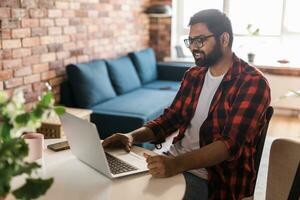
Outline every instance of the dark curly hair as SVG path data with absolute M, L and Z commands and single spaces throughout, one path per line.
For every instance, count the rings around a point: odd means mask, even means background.
M 232 47 L 233 39 L 233 34 L 231 22 L 229 18 L 223 13 L 216 9 L 209 9 L 205 10 L 199 11 L 190 18 L 189 26 L 199 23 L 203 23 L 207 25 L 208 30 L 213 33 L 216 37 L 219 37 L 222 33 L 226 32 L 230 35 L 229 44 L 230 49 Z

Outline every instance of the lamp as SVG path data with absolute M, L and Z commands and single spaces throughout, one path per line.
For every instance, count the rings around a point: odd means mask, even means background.
M 145 13 L 150 14 L 159 14 L 170 15 L 172 14 L 172 10 L 170 6 L 168 5 L 153 5 L 146 9 Z

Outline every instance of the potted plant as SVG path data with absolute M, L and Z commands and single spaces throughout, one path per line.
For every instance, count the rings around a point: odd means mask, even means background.
M 45 194 L 52 184 L 54 180 L 51 178 L 45 179 L 37 178 L 32 175 L 37 169 L 41 167 L 37 162 L 26 162 L 25 158 L 28 154 L 28 147 L 21 135 L 26 132 L 33 132 L 40 127 L 43 120 L 54 114 L 62 115 L 65 111 L 64 107 L 58 106 L 54 106 L 54 101 L 53 94 L 50 92 L 45 93 L 31 111 L 25 111 L 24 107 L 25 99 L 22 91 L 15 91 L 10 99 L 5 92 L 0 91 L 0 178 L 0 200 L 4 199 L 10 192 L 16 199 L 33 199 Z M 11 182 L 13 178 L 23 174 L 27 174 L 26 182 L 20 187 L 12 191 L 11 190 Z
M 259 34 L 259 28 L 253 29 L 253 28 L 252 24 L 248 24 L 246 30 L 247 28 L 248 35 L 252 37 L 253 36 L 258 36 Z M 252 63 L 254 62 L 255 54 L 251 49 L 250 52 L 249 50 L 247 57 L 248 55 L 248 62 Z

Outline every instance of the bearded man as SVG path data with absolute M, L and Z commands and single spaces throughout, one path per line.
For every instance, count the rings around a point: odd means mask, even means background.
M 189 37 L 183 41 L 193 54 L 197 66 L 190 68 L 185 74 L 179 90 L 172 103 L 161 116 L 142 127 L 127 134 L 117 133 L 102 142 L 105 147 L 118 143 L 122 144 L 130 152 L 131 145 L 150 141 L 156 144 L 162 143 L 166 137 L 178 130 L 178 134 L 166 155 L 146 156 L 150 174 L 155 177 L 169 177 L 181 173 L 185 176 L 186 184 L 186 191 L 183 199 L 214 199 L 218 200 L 227 199 L 235 200 L 253 195 L 256 174 L 254 156 L 262 125 L 265 121 L 265 113 L 270 103 L 270 91 L 269 84 L 260 71 L 236 56 L 232 51 L 233 35 L 231 23 L 226 14 L 214 9 L 200 11 L 192 16 L 189 23 L 190 27 Z

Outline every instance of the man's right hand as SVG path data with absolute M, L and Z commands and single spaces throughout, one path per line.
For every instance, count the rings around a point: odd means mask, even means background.
M 102 143 L 102 144 L 104 148 L 109 147 L 119 147 L 126 148 L 124 149 L 128 152 L 130 152 L 133 142 L 133 138 L 131 134 L 127 134 L 117 133 L 105 139 Z

